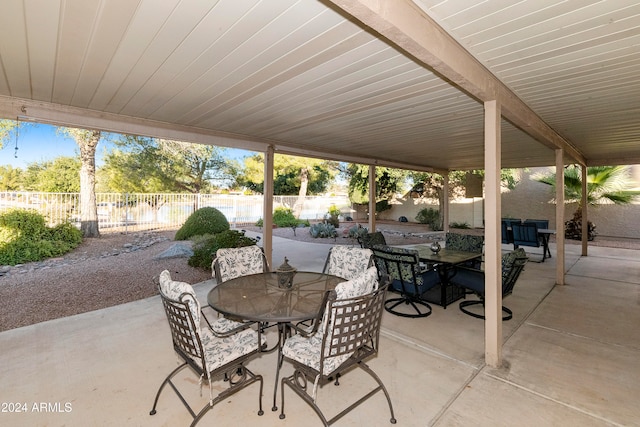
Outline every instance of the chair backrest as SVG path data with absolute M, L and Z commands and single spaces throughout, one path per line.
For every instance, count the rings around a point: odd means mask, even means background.
M 414 295 L 417 292 L 423 292 L 427 290 L 423 288 L 423 279 L 420 266 L 418 250 L 408 249 L 381 245 L 377 245 L 372 248 L 374 255 L 374 262 L 378 270 L 379 274 L 387 274 L 392 282 L 390 286 L 394 289 L 403 293 Z
M 505 244 L 509 244 L 513 243 L 513 232 L 510 228 L 510 224 L 507 221 L 503 220 L 501 222 L 501 243 Z
M 268 271 L 268 267 L 264 253 L 262 249 L 255 244 L 250 246 L 235 248 L 222 248 L 217 250 L 216 255 L 212 263 L 212 270 L 217 282 L 221 283 L 238 277 L 252 274 L 256 274 Z
M 364 273 L 367 269 L 373 265 L 373 253 L 371 249 L 366 249 L 348 246 L 338 245 L 331 248 L 324 266 L 323 273 L 337 276 L 349 280 L 354 279 Z
M 321 375 L 329 374 L 352 356 L 356 355 L 354 362 L 370 357 L 378 352 L 379 336 L 384 304 L 386 297 L 387 284 L 383 283 L 375 290 L 367 294 L 350 298 L 340 298 L 340 293 L 338 289 L 330 295 L 325 314 L 326 324 L 322 331 L 320 370 Z
M 513 238 L 513 243 L 515 247 L 522 246 L 540 247 L 540 241 L 538 235 L 538 226 L 534 223 L 523 223 L 521 224 L 512 224 Z
M 445 247 L 448 249 L 470 252 L 478 253 L 482 253 L 484 241 L 484 236 L 478 235 L 470 235 L 455 233 L 446 233 L 445 240 Z
M 362 248 L 369 249 L 376 245 L 386 245 L 386 240 L 382 232 L 375 232 L 371 233 L 368 233 L 359 238 L 359 241 Z
M 528 224 L 532 223 L 537 225 L 538 229 L 548 229 L 549 227 L 549 220 L 530 219 L 526 219 L 523 224 Z
M 519 248 L 502 256 L 502 293 L 503 297 L 511 294 L 516 282 L 524 268 L 525 265 L 528 260 L 526 253 L 523 248 Z
M 158 287 L 171 332 L 174 349 L 182 358 L 200 374 L 207 371 L 205 356 L 201 339 L 199 322 L 200 308 L 192 287 L 185 283 L 171 280 L 167 270 L 161 273 Z M 183 285 L 189 286 L 190 290 Z

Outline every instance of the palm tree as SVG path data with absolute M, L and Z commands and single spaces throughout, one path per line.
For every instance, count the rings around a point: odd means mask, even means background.
M 621 204 L 629 204 L 640 195 L 640 191 L 632 190 L 634 183 L 630 176 L 628 166 L 595 166 L 587 168 L 587 187 L 586 202 L 591 206 L 608 203 Z M 578 203 L 578 207 L 574 213 L 573 218 L 565 223 L 565 237 L 577 240 L 581 239 L 582 215 L 582 175 L 580 167 L 576 165 L 570 165 L 564 168 L 565 202 L 570 203 Z M 538 182 L 550 185 L 555 189 L 556 177 L 554 173 L 536 178 Z M 588 239 L 592 241 L 595 236 L 595 224 L 588 222 Z

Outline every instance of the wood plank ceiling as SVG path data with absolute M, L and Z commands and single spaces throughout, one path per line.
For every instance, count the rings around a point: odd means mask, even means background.
M 460 169 L 483 168 L 483 105 L 327 1 L 308 0 L 224 0 L 212 1 L 182 0 L 7 0 L 0 15 L 0 116 L 11 119 L 16 117 L 167 137 L 260 150 L 272 143 L 281 152 L 313 154 L 324 157 L 421 169 Z M 414 0 L 429 15 L 563 137 L 584 154 L 588 164 L 640 164 L 640 5 L 632 1 L 588 1 L 526 0 L 520 1 Z M 503 167 L 554 165 L 553 151 L 503 119 Z

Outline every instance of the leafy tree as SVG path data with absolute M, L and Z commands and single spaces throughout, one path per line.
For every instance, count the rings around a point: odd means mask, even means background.
M 115 192 L 180 192 L 199 193 L 211 190 L 213 181 L 229 179 L 235 167 L 223 158 L 224 150 L 214 146 L 177 141 L 136 136 L 123 135 L 121 139 L 114 141 L 117 147 L 106 155 L 104 173 L 109 182 L 109 187 Z
M 376 194 L 375 196 L 377 212 L 390 208 L 388 201 L 394 197 L 401 190 L 407 176 L 407 172 L 403 170 L 384 167 L 376 167 Z M 349 164 L 347 168 L 347 173 L 350 177 L 348 190 L 350 199 L 353 203 L 360 204 L 368 204 L 370 198 L 369 193 L 369 165 Z
M 20 168 L 13 168 L 10 164 L 5 166 L 0 166 L 0 191 L 14 191 L 22 189 L 22 184 L 23 170 Z
M 27 170 L 24 174 L 25 187 L 31 191 L 54 192 L 80 192 L 80 180 L 79 175 L 81 164 L 79 158 L 64 156 L 60 156 L 51 161 L 29 163 Z
M 61 133 L 75 140 L 80 150 L 80 158 L 81 162 L 80 173 L 80 200 L 81 222 L 81 229 L 83 237 L 99 237 L 98 221 L 95 188 L 96 172 L 95 159 L 95 155 L 97 147 L 102 135 L 100 130 L 89 130 L 73 128 L 58 128 Z
M 587 168 L 587 181 L 586 204 L 593 206 L 606 203 L 622 204 L 628 204 L 640 197 L 640 191 L 631 189 L 636 185 L 630 175 L 629 168 L 625 166 L 596 166 Z M 565 222 L 565 233 L 568 238 L 581 238 L 582 210 L 583 206 L 582 197 L 582 175 L 581 168 L 576 165 L 571 165 L 564 168 L 564 193 L 566 203 L 577 203 L 578 205 L 572 220 Z M 536 177 L 536 181 L 552 186 L 555 195 L 556 173 Z M 588 226 L 589 234 L 588 238 L 592 240 L 595 227 L 589 222 Z
M 13 120 L 0 120 L 0 149 L 2 148 L 5 141 L 8 141 L 12 133 L 18 126 L 18 122 Z
M 296 195 L 321 194 L 325 192 L 336 173 L 337 163 L 331 161 L 294 156 L 276 154 L 274 158 L 274 195 Z M 255 192 L 260 193 L 264 192 L 264 154 L 258 154 L 244 158 L 244 171 L 238 178 L 239 184 Z

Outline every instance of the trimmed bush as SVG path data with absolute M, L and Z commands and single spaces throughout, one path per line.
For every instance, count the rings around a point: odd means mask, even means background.
M 226 230 L 215 235 L 209 234 L 193 237 L 193 249 L 194 255 L 189 258 L 188 265 L 205 269 L 211 271 L 211 264 L 218 249 L 223 248 L 229 248 L 249 246 L 256 244 L 258 240 L 247 237 L 243 233 L 236 230 Z
M 47 258 L 63 255 L 78 246 L 82 241 L 82 232 L 69 223 L 64 223 L 52 228 L 46 226 L 45 218 L 34 210 L 15 209 L 7 211 L 0 215 L 0 264 L 13 265 L 29 262 L 40 261 Z
M 207 234 L 215 234 L 231 229 L 228 221 L 222 212 L 215 208 L 211 207 L 205 207 L 197 210 L 189 216 L 181 228 L 175 233 L 175 240 L 187 240 L 194 236 L 199 236 Z

